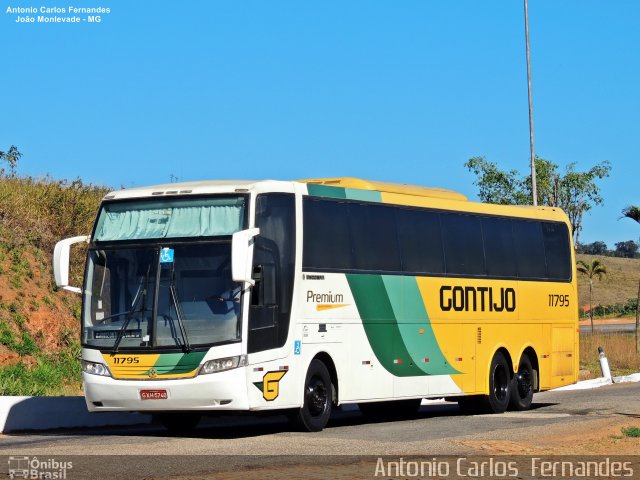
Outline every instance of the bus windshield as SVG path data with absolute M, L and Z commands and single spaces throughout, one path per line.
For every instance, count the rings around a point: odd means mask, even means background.
M 93 248 L 89 251 L 84 294 L 83 329 L 83 345 L 110 350 L 115 353 L 118 349 L 177 348 L 187 351 L 195 347 L 238 341 L 240 337 L 240 285 L 231 280 L 231 245 L 229 241 L 192 244 L 179 243 L 156 246 Z

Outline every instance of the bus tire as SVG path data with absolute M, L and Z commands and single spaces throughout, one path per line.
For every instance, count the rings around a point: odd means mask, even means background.
M 359 403 L 358 406 L 362 414 L 366 417 L 372 419 L 397 419 L 410 418 L 415 415 L 421 404 L 422 399 L 404 399 L 406 400 L 401 400 L 377 402 Z
M 532 402 L 534 386 L 534 377 L 533 368 L 529 358 L 525 353 L 520 360 L 517 373 L 514 375 L 511 387 L 509 409 L 519 411 L 528 410 L 530 407 Z
M 193 431 L 201 420 L 201 414 L 197 412 L 176 412 L 172 413 L 165 413 L 154 415 L 154 418 L 158 420 L 171 434 L 187 434 Z
M 485 410 L 489 413 L 502 413 L 506 411 L 509 405 L 512 380 L 510 367 L 503 353 L 498 351 L 495 354 L 492 360 L 489 373 L 489 395 L 485 397 Z
M 295 410 L 291 419 L 295 426 L 304 431 L 313 432 L 321 431 L 327 424 L 331 414 L 332 408 L 332 393 L 333 389 L 329 372 L 324 363 L 318 359 L 313 359 L 310 365 L 305 378 L 303 406 L 299 409 Z

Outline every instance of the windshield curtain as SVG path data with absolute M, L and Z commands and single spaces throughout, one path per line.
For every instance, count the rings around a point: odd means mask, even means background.
M 83 315 L 83 345 L 107 349 L 142 349 L 156 347 L 190 348 L 240 340 L 240 285 L 231 280 L 230 264 L 231 242 L 191 245 L 168 245 L 133 248 L 93 249 L 89 251 Z
M 163 200 L 158 199 L 107 203 L 103 205 L 96 227 L 94 237 L 94 241 L 111 241 L 193 237 L 205 237 L 230 235 L 242 229 L 244 222 L 245 201 L 243 197 L 203 198 Z

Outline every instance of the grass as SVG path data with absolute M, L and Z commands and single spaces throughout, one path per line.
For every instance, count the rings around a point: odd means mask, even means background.
M 600 281 L 594 278 L 593 287 L 593 306 L 602 305 L 610 305 L 625 304 L 631 298 L 637 298 L 640 276 L 640 259 L 594 256 L 590 255 L 578 254 L 575 258 L 590 263 L 594 258 L 603 263 L 607 269 L 607 275 Z M 585 275 L 578 274 L 579 300 L 579 306 L 588 306 L 589 302 L 589 284 Z
M 57 355 L 47 355 L 41 354 L 37 356 L 35 365 L 29 365 L 22 362 L 0 368 L 0 395 L 23 395 L 34 396 L 76 394 L 80 393 L 81 374 L 79 360 L 70 350 Z
M 605 334 L 597 332 L 593 334 L 580 334 L 580 368 L 583 370 L 588 370 L 596 377 L 600 376 L 600 367 L 598 349 L 598 345 L 602 347 L 608 359 L 612 374 L 617 376 L 640 372 L 640 354 L 637 353 L 635 347 L 635 335 L 632 333 L 627 333 Z
M 622 429 L 622 432 L 625 437 L 638 438 L 640 438 L 640 427 L 628 427 Z

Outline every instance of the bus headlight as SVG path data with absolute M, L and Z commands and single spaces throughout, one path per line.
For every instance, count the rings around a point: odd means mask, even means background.
M 111 377 L 111 374 L 107 366 L 101 363 L 92 362 L 90 361 L 82 360 L 81 364 L 82 366 L 82 370 L 86 373 L 95 375 Z
M 200 369 L 199 374 L 209 374 L 232 369 L 239 367 L 246 366 L 247 364 L 247 355 L 241 355 L 239 356 L 230 357 L 219 359 L 211 360 L 204 363 Z

